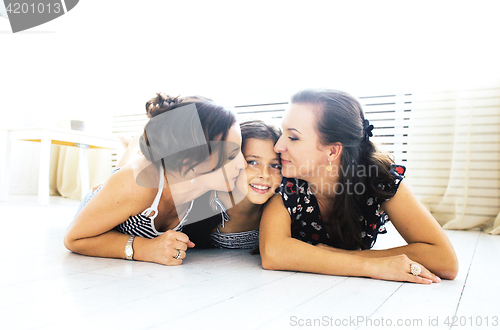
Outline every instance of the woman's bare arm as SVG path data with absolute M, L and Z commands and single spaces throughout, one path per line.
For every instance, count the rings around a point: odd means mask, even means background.
M 123 222 L 130 216 L 140 213 L 151 205 L 157 190 L 138 186 L 135 182 L 131 171 L 122 169 L 111 176 L 105 183 L 102 188 L 89 202 L 74 219 L 65 236 L 64 243 L 67 248 L 76 253 L 91 256 L 115 258 L 125 258 L 124 249 L 129 236 L 113 230 L 117 225 Z M 182 260 L 173 259 L 177 250 L 186 251 L 187 247 L 193 246 L 186 234 L 172 231 L 168 232 L 154 239 L 148 239 L 136 237 L 133 244 L 135 260 L 151 261 L 166 264 L 180 264 Z
M 259 244 L 263 268 L 273 270 L 287 270 L 345 276 L 357 276 L 399 281 L 404 281 L 427 284 L 436 281 L 435 277 L 424 267 L 420 276 L 414 276 L 408 273 L 412 262 L 407 256 L 403 255 L 375 258 L 368 256 L 348 254 L 341 250 L 323 248 L 311 245 L 291 237 L 291 222 L 289 213 L 284 206 L 280 195 L 275 195 L 266 206 L 261 219 Z
M 382 208 L 388 215 L 395 227 L 408 244 L 404 246 L 383 250 L 375 250 L 349 251 L 349 254 L 373 257 L 384 257 L 405 254 L 411 259 L 423 265 L 432 272 L 445 279 L 454 279 L 458 271 L 458 261 L 453 247 L 447 236 L 441 227 L 433 217 L 424 207 L 411 191 L 406 184 L 402 182 L 395 196 L 386 202 L 382 204 Z

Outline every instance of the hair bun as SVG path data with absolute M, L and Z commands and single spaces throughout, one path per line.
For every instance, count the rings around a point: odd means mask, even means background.
M 158 102 L 157 107 L 162 108 L 164 108 L 174 104 L 177 104 L 181 102 L 180 98 L 179 100 L 180 95 L 173 97 L 172 96 L 161 93 L 157 93 L 158 97 Z
M 182 100 L 179 95 L 175 97 L 162 93 L 155 93 L 158 95 L 154 98 L 153 98 L 146 103 L 146 111 L 149 117 L 155 116 L 154 115 L 154 113 L 161 109 L 161 110 L 165 110 L 169 107 L 173 105 L 178 104 L 182 102 Z

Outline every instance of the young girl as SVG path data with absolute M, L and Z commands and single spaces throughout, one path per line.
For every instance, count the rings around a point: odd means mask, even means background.
M 275 146 L 275 152 L 281 154 L 283 180 L 278 194 L 266 205 L 260 225 L 260 249 L 263 268 L 268 269 L 300 271 L 343 276 L 360 276 L 380 279 L 421 283 L 439 282 L 440 278 L 451 279 L 456 277 L 458 266 L 457 258 L 449 239 L 434 218 L 421 204 L 402 180 L 406 168 L 393 164 L 389 157 L 377 151 L 370 139 L 373 127 L 364 117 L 360 104 L 351 96 L 343 92 L 332 90 L 305 90 L 294 95 L 283 119 L 283 134 Z M 400 247 L 384 250 L 370 250 L 379 234 L 385 231 L 385 223 L 389 218 L 408 244 Z
M 233 248 L 248 249 L 258 247 L 258 229 L 264 205 L 274 194 L 281 181 L 281 166 L 279 154 L 275 153 L 273 149 L 281 133 L 278 129 L 259 120 L 245 122 L 240 125 L 242 137 L 242 152 L 247 164 L 246 176 L 242 175 L 238 178 L 237 187 L 231 194 L 235 195 L 247 192 L 245 197 L 237 204 L 226 210 L 226 206 L 233 205 L 229 194 L 213 191 L 211 198 L 211 203 L 221 214 L 222 220 L 210 236 L 210 243 L 214 246 L 224 248 Z
M 241 134 L 233 113 L 203 97 L 172 97 L 163 94 L 159 94 L 145 105 L 151 117 L 140 140 L 141 151 L 144 156 L 114 172 L 105 183 L 90 193 L 82 202 L 83 206 L 69 227 L 64 239 L 65 246 L 70 250 L 84 255 L 146 261 L 169 265 L 179 265 L 185 257 L 187 248 L 195 245 L 186 234 L 189 225 L 185 225 L 193 220 L 190 214 L 195 199 L 210 190 L 230 191 L 234 188 L 237 177 L 246 166 L 240 150 Z M 212 229 L 216 224 L 205 226 Z

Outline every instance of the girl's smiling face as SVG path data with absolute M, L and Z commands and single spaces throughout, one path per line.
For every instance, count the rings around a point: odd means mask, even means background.
M 246 173 L 248 188 L 247 198 L 254 204 L 263 204 L 271 197 L 275 194 L 275 191 L 281 183 L 281 167 L 279 155 L 275 153 L 273 149 L 274 145 L 272 140 L 262 140 L 254 138 L 250 138 L 245 141 L 244 147 L 242 151 L 247 164 Z

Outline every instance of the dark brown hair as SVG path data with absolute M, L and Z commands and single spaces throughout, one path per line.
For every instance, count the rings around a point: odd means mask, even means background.
M 210 99 L 200 96 L 174 97 L 157 92 L 157 96 L 149 100 L 146 104 L 146 112 L 151 119 L 144 128 L 144 133 L 140 139 L 140 147 L 142 152 L 147 159 L 153 162 L 157 161 L 153 155 L 168 155 L 161 158 L 166 170 L 180 172 L 184 167 L 184 174 L 191 168 L 205 161 L 207 156 L 207 147 L 210 154 L 218 151 L 219 158 L 214 161 L 214 170 L 219 168 L 227 161 L 226 148 L 224 143 L 215 144 L 210 141 L 225 141 L 229 130 L 236 121 L 234 113 L 228 109 L 215 103 Z M 155 117 L 181 107 L 193 104 L 197 111 L 182 117 L 182 122 L 173 122 L 166 117 L 160 122 L 155 122 Z M 203 133 L 203 138 L 194 133 L 194 127 L 199 127 L 200 123 Z M 147 132 L 154 132 L 156 141 L 162 141 L 151 145 L 152 136 L 148 137 Z M 181 151 L 171 155 L 173 149 Z
M 393 161 L 388 154 L 380 152 L 372 142 L 365 138 L 364 125 L 364 114 L 360 103 L 352 96 L 342 91 L 323 89 L 307 89 L 294 94 L 291 99 L 291 103 L 316 105 L 320 106 L 319 116 L 316 121 L 316 129 L 320 142 L 324 145 L 329 145 L 338 142 L 342 144 L 341 169 L 358 169 L 361 165 L 366 170 L 367 176 L 360 176 L 358 170 L 339 171 L 338 182 L 344 186 L 350 184 L 355 187 L 360 182 L 365 188 L 365 195 L 347 193 L 337 194 L 333 202 L 333 210 L 332 219 L 323 219 L 331 225 L 334 242 L 340 242 L 340 247 L 346 249 L 370 248 L 363 245 L 361 234 L 361 228 L 359 219 L 363 212 L 368 195 L 383 199 L 388 199 L 396 194 L 396 187 L 389 171 Z M 386 189 L 382 191 L 378 183 L 383 183 Z M 374 174 L 371 169 L 375 169 Z

